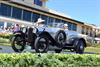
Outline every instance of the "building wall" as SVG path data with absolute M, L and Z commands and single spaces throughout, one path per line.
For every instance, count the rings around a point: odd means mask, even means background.
M 61 23 L 68 23 L 70 31 L 71 30 L 77 30 L 77 26 L 76 22 L 74 22 L 70 20 L 64 19 L 60 17 L 52 15 L 45 13 L 44 13 L 37 11 L 31 10 L 31 11 L 25 8 L 25 9 L 20 7 L 19 5 L 19 8 L 17 4 L 17 6 L 13 5 L 10 4 L 12 3 L 7 3 L 8 5 L 1 4 L 1 8 L 2 10 L 0 12 L 2 12 L 1 15 L 8 17 L 9 17 L 22 20 L 32 22 L 36 22 L 36 20 L 40 17 L 45 20 L 46 20 L 46 24 L 49 23 L 53 23 L 51 21 L 56 20 L 55 21 L 55 22 L 59 23 L 63 22 Z M 49 21 L 47 20 L 51 20 Z M 6 4 L 6 3 L 5 2 L 5 4 Z M 10 7 L 10 5 L 11 5 L 11 6 Z M 4 11 L 3 12 L 3 10 L 4 10 Z M 34 11 L 34 12 L 33 13 L 33 11 Z M 54 19 L 51 19 L 52 18 Z M 71 24 L 71 22 L 72 22 L 72 23 Z
M 1 16 L 5 16 L 9 18 L 16 19 L 28 22 L 32 23 L 36 22 L 39 17 L 40 17 L 46 21 L 45 23 L 50 25 L 51 24 L 56 23 L 54 22 L 59 23 L 67 23 L 69 27 L 68 26 L 69 30 L 76 31 L 83 34 L 88 35 L 89 35 L 92 30 L 92 27 L 87 25 L 82 24 L 76 21 L 70 20 L 71 19 L 66 19 L 62 17 L 54 15 L 48 13 L 44 13 L 44 12 L 33 9 L 28 8 L 26 7 L 22 7 L 24 6 L 14 4 L 9 2 L 10 3 L 6 2 L 1 2 L 8 5 L 4 6 L 6 5 L 3 5 L 3 8 L 0 9 L 0 14 Z M 34 2 L 33 1 L 33 0 L 28 1 L 30 0 L 23 0 L 28 3 Z M 81 32 L 84 31 L 84 33 Z

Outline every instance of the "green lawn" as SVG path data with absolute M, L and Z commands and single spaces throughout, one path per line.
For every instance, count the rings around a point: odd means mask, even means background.
M 9 39 L 1 38 L 0 39 L 0 43 L 9 43 L 10 42 Z
M 9 43 L 0 43 L 1 46 L 11 46 L 11 44 Z
M 0 39 L 0 45 L 10 46 L 11 45 L 9 39 L 1 38 Z
M 91 52 L 100 54 L 100 48 L 96 47 L 87 47 L 86 49 L 85 47 L 85 52 Z

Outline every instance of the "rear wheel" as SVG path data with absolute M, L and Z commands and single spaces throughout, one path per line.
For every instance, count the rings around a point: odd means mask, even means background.
M 39 36 L 41 37 L 37 37 L 35 41 L 34 48 L 35 46 L 35 51 L 39 53 L 47 53 L 49 45 L 49 42 L 47 37 L 45 36 Z
M 25 42 L 24 42 L 22 37 L 20 36 L 15 36 L 14 38 L 13 36 L 12 43 L 11 44 L 14 51 L 17 52 L 22 52 L 25 48 Z
M 76 53 L 83 54 L 84 52 L 85 45 L 84 47 L 85 44 L 83 40 L 77 40 L 76 43 L 77 41 L 76 49 L 75 47 Z
M 65 45 L 66 39 L 66 33 L 62 30 L 61 30 L 57 32 L 55 36 L 55 40 L 60 44 L 59 46 L 63 47 L 64 43 Z

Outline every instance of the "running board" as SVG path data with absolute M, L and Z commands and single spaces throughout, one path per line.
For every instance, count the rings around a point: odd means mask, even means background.
M 62 48 L 64 49 L 74 49 L 74 46 L 66 46 L 64 47 Z
M 48 51 L 49 50 L 61 49 L 62 48 L 60 48 L 56 46 L 49 45 Z

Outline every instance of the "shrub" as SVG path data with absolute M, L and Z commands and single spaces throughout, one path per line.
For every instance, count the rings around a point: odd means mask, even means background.
M 38 54 L 24 53 L 20 53 L 22 54 L 0 54 L 0 67 L 99 67 L 100 65 L 100 56 L 98 55 L 86 55 L 82 54 L 84 55 L 74 54 L 41 54 L 39 57 Z

